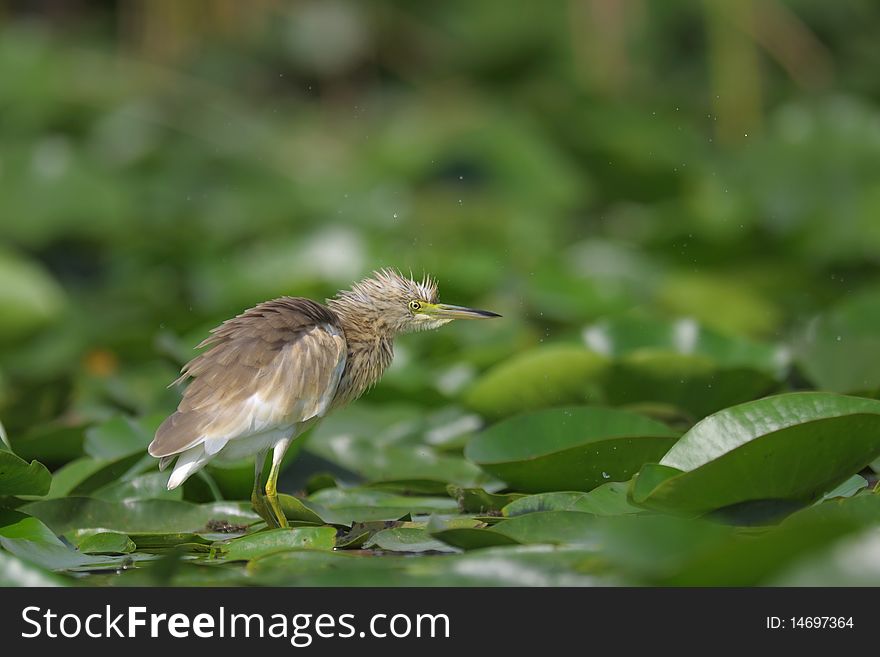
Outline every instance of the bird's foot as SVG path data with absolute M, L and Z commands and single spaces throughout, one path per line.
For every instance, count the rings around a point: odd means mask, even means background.
M 274 526 L 282 528 L 287 528 L 289 525 L 287 518 L 282 509 L 276 493 L 270 494 L 267 490 L 266 501 L 271 510 L 275 524 Z

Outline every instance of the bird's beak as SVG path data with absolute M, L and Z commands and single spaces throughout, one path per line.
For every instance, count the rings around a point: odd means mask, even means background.
M 490 311 L 446 304 L 427 304 L 423 307 L 425 312 L 436 317 L 447 319 L 486 319 L 490 318 L 501 317 L 501 315 Z

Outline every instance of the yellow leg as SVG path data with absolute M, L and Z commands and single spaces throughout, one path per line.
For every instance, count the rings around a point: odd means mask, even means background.
M 269 527 L 275 527 L 276 523 L 274 514 L 267 505 L 262 493 L 261 478 L 266 455 L 266 450 L 256 455 L 255 462 L 254 483 L 251 498 L 252 506 L 258 515 L 265 520 Z
M 288 527 L 288 521 L 281 508 L 278 500 L 277 491 L 277 481 L 280 471 L 280 467 L 285 453 L 291 441 L 290 437 L 278 442 L 274 448 L 272 459 L 272 465 L 265 488 L 266 496 L 266 500 L 273 512 L 278 526 L 284 528 Z

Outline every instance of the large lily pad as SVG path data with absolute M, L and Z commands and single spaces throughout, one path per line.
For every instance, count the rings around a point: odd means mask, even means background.
M 441 454 L 426 445 L 392 444 L 382 444 L 368 437 L 356 437 L 346 434 L 338 434 L 317 444 L 310 444 L 309 449 L 330 461 L 375 482 L 396 482 L 408 480 L 423 480 L 437 482 L 443 490 L 446 484 L 452 483 L 464 486 L 479 486 L 489 480 L 479 469 L 459 456 Z
M 611 516 L 644 513 L 643 509 L 632 505 L 628 500 L 628 482 L 609 482 L 588 492 L 560 491 L 542 493 L 522 497 L 511 502 L 501 509 L 502 516 L 512 517 L 530 513 L 545 511 L 577 511 L 602 516 Z
M 198 505 L 182 501 L 168 500 L 133 500 L 122 502 L 113 502 L 83 497 L 65 497 L 26 504 L 21 510 L 40 519 L 59 535 L 75 529 L 98 528 L 131 534 L 141 532 L 194 532 L 207 531 L 209 524 L 222 522 L 245 525 L 257 521 L 259 517 L 251 511 L 249 504 L 227 502 Z
M 459 554 L 422 556 L 417 558 L 390 555 L 379 558 L 342 552 L 312 551 L 293 551 L 276 553 L 250 562 L 247 569 L 252 582 L 269 585 L 321 586 L 587 586 L 602 583 L 603 579 L 578 572 L 577 565 L 591 554 L 580 547 L 560 547 L 544 545 L 527 546 L 512 545 Z
M 770 500 L 805 504 L 835 487 L 880 455 L 880 401 L 825 393 L 790 393 L 743 404 L 714 414 L 696 425 L 656 464 L 645 465 L 633 483 L 631 494 L 636 503 L 653 509 L 692 514 L 700 514 L 727 507 Z
M 599 400 L 598 380 L 607 367 L 607 359 L 582 347 L 571 345 L 555 345 L 540 347 L 515 356 L 491 369 L 470 388 L 465 397 L 466 404 L 474 410 L 489 418 L 500 418 L 518 413 L 550 407 L 593 402 Z
M 620 410 L 594 407 L 574 407 L 561 409 L 551 409 L 513 417 L 490 427 L 474 437 L 464 450 L 467 457 L 518 491 L 533 492 L 568 490 L 589 491 L 609 481 L 626 481 L 645 463 L 658 460 L 675 441 L 677 434 L 661 423 L 639 415 Z

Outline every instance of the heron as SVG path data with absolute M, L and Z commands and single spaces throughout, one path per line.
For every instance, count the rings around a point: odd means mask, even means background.
M 394 341 L 399 334 L 438 328 L 456 319 L 483 319 L 501 317 L 495 312 L 439 303 L 437 281 L 426 275 L 420 282 L 393 269 L 381 269 L 322 304 L 306 298 L 286 296 L 261 303 L 215 328 L 195 349 L 209 348 L 185 364 L 172 386 L 189 381 L 176 411 L 161 423 L 148 449 L 163 471 L 176 459 L 166 487 L 173 490 L 213 460 L 234 461 L 254 456 L 254 483 L 250 500 L 255 510 L 271 528 L 289 526 L 278 499 L 277 482 L 283 458 L 292 442 L 327 414 L 354 401 L 374 385 L 392 361 Z M 260 483 L 265 462 L 271 450 L 271 466 L 262 496 Z

